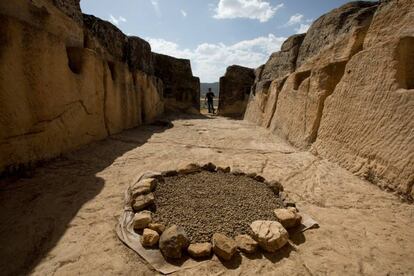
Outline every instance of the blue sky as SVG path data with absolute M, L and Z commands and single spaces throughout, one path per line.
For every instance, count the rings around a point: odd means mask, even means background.
M 296 33 L 305 32 L 313 20 L 330 10 L 350 1 L 344 0 L 116 0 L 81 0 L 81 6 L 84 13 L 92 14 L 101 18 L 112 22 L 126 34 L 139 36 L 150 42 L 153 51 L 178 57 L 191 59 L 192 66 L 194 75 L 199 76 L 202 82 L 215 82 L 223 75 L 227 66 L 237 64 L 254 68 L 264 63 L 272 52 L 279 50 L 282 43 L 287 37 Z

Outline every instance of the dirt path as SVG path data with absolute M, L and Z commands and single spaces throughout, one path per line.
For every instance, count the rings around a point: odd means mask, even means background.
M 169 129 L 152 126 L 135 129 L 91 145 L 37 169 L 28 178 L 0 180 L 0 274 L 20 274 L 30 271 L 35 275 L 115 275 L 154 275 L 154 271 L 117 239 L 114 228 L 121 210 L 124 191 L 128 184 L 142 172 L 149 170 L 164 170 L 175 167 L 181 163 L 212 161 L 218 165 L 228 165 L 250 172 L 262 172 L 267 178 L 279 180 L 293 199 L 297 201 L 300 210 L 309 214 L 320 222 L 320 228 L 292 238 L 292 246 L 284 248 L 279 254 L 272 256 L 259 255 L 249 259 L 243 257 L 229 264 L 223 264 L 215 259 L 194 269 L 182 272 L 183 275 L 225 275 L 229 274 L 244 275 L 260 274 L 285 275 L 354 275 L 358 274 L 375 275 L 414 275 L 414 206 L 402 203 L 393 196 L 362 180 L 334 164 L 305 152 L 298 151 L 264 129 L 239 121 L 218 118 L 210 119 L 174 119 L 174 127 Z

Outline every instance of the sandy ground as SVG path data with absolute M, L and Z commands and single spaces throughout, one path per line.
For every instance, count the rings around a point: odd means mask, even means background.
M 257 255 L 249 258 L 240 257 L 229 263 L 222 263 L 215 259 L 190 270 L 182 271 L 181 275 L 288 275 L 414 275 L 414 206 L 400 202 L 394 195 L 384 192 L 334 164 L 305 152 L 297 151 L 281 139 L 263 129 L 244 122 L 215 117 L 174 119 L 174 128 L 148 126 L 131 130 L 94 144 L 38 168 L 24 178 L 14 179 L 4 179 L 0 181 L 0 275 L 30 274 L 40 275 L 152 275 L 157 273 L 117 239 L 114 228 L 122 207 L 124 191 L 129 183 L 141 173 L 150 170 L 165 170 L 174 168 L 181 163 L 212 161 L 218 165 L 236 167 L 248 172 L 259 172 L 269 179 L 279 180 L 292 198 L 296 200 L 299 209 L 309 214 L 320 223 L 320 227 L 292 237 L 292 243 L 275 255 Z

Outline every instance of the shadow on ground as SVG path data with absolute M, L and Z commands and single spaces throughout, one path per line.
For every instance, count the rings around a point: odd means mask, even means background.
M 259 251 L 253 254 L 244 254 L 237 252 L 230 261 L 224 261 L 220 259 L 219 259 L 222 264 L 228 269 L 230 270 L 234 270 L 238 268 L 241 264 L 242 262 L 242 255 L 251 260 L 263 259 L 264 258 L 268 260 L 273 263 L 276 263 L 280 261 L 285 258 L 289 257 L 291 252 L 296 250 L 295 249 L 289 242 L 288 244 L 274 253 L 263 252 Z
M 17 175 L 0 178 L 0 271 L 0 275 L 20 275 L 29 273 L 46 255 L 56 244 L 65 233 L 67 229 L 71 227 L 71 222 L 81 207 L 100 193 L 106 183 L 97 174 L 112 164 L 116 158 L 133 149 L 142 145 L 155 133 L 162 132 L 173 126 L 167 121 L 159 121 L 154 124 L 123 132 L 121 137 L 134 137 L 130 142 L 119 141 L 115 135 L 104 140 L 86 146 L 77 151 L 45 163 L 41 166 L 30 171 L 21 172 Z

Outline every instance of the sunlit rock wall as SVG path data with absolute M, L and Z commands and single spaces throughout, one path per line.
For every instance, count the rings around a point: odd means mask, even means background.
M 414 88 L 414 53 L 414 29 L 413 24 L 414 2 L 407 0 L 381 1 L 380 6 L 375 2 L 352 2 L 332 11 L 315 21 L 304 38 L 297 53 L 296 67 L 293 73 L 277 74 L 269 79 L 263 77 L 263 69 L 256 81 L 245 115 L 245 119 L 266 127 L 285 138 L 299 148 L 308 149 L 339 164 L 372 182 L 407 195 L 413 195 L 412 187 L 414 182 L 414 96 L 412 92 Z
M 414 24 L 414 2 L 409 0 L 402 1 L 384 1 L 378 9 L 375 15 L 364 42 L 363 50 L 353 56 L 346 66 L 344 76 L 338 84 L 333 94 L 326 101 L 316 142 L 313 147 L 316 152 L 329 159 L 336 161 L 353 172 L 364 177 L 370 181 L 384 187 L 414 196 L 413 186 L 414 182 Z
M 80 10 L 66 1 L 33 1 L 17 0 L 0 2 L 0 92 L 0 172 L 13 171 L 41 160 L 45 160 L 126 129 L 155 120 L 164 110 L 162 81 L 153 75 L 152 54 L 148 43 L 138 38 L 128 38 L 110 24 L 97 19 L 85 20 L 85 24 L 79 22 Z M 102 40 L 103 36 L 107 41 Z
M 283 80 L 286 76 L 294 72 L 296 68 L 296 63 L 300 47 L 306 34 L 300 34 L 289 37 L 282 45 L 281 51 L 273 53 L 265 64 L 255 70 L 255 82 L 252 88 L 251 98 L 249 101 L 244 118 L 249 121 L 268 127 L 270 122 L 270 118 L 264 118 L 266 113 L 267 115 L 270 110 L 264 110 L 267 109 L 274 109 L 277 101 L 276 97 L 278 96 L 277 90 L 270 90 L 272 80 L 281 79 Z M 270 102 L 272 106 L 267 106 L 268 98 L 270 97 L 274 98 L 268 102 Z

